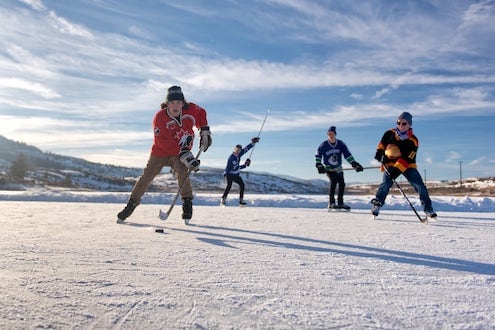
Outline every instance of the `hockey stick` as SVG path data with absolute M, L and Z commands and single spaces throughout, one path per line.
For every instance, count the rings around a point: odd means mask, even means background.
M 394 180 L 390 174 L 390 173 L 385 165 L 383 165 L 383 167 L 385 171 L 393 182 L 394 182 L 397 187 L 407 201 L 414 212 L 418 218 L 421 223 L 427 223 L 428 218 L 427 217 L 423 218 L 419 215 L 417 211 L 401 187 L 396 180 L 395 178 Z
M 261 127 L 257 136 L 259 138 L 265 123 L 267 118 L 270 111 L 270 109 L 268 109 L 263 121 Z M 252 147 L 251 152 L 248 158 L 249 159 L 251 159 L 251 157 L 254 151 L 256 144 L 254 144 L 253 149 Z
M 168 217 L 172 211 L 180 194 L 180 193 L 185 182 L 189 176 L 193 169 L 189 168 L 185 176 L 182 180 L 179 185 L 178 190 L 167 212 L 163 212 L 160 208 L 159 215 L 159 219 L 165 221 Z M 198 152 L 195 158 L 197 160 L 201 154 L 203 150 L 202 146 Z
M 381 167 L 379 166 L 366 166 L 368 167 L 363 167 L 363 171 L 365 169 L 377 169 Z M 343 170 L 355 170 L 355 169 L 351 167 L 352 168 L 343 168 Z

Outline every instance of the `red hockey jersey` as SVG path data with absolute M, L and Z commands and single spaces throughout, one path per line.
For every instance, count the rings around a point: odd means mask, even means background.
M 154 140 L 151 150 L 151 155 L 158 157 L 173 156 L 178 155 L 181 149 L 185 147 L 192 149 L 194 137 L 195 136 L 194 127 L 198 129 L 204 126 L 208 125 L 207 119 L 206 110 L 195 104 L 189 102 L 182 110 L 182 115 L 178 118 L 174 118 L 169 116 L 166 109 L 162 109 L 157 112 L 153 119 Z

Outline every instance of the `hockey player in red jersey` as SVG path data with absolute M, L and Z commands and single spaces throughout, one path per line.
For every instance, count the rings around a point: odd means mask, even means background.
M 164 166 L 169 166 L 174 170 L 179 184 L 183 183 L 180 193 L 183 203 L 182 219 L 192 219 L 192 205 L 193 193 L 191 184 L 187 174 L 189 169 L 198 171 L 200 163 L 191 152 L 195 135 L 195 128 L 200 129 L 200 147 L 205 152 L 211 144 L 211 136 L 207 120 L 207 114 L 205 109 L 191 102 L 187 102 L 179 86 L 171 86 L 168 90 L 165 102 L 161 104 L 161 109 L 156 113 L 153 119 L 153 126 L 154 138 L 148 163 L 133 188 L 127 205 L 118 215 L 118 222 L 122 222 L 132 214 L 152 181 L 161 171 Z

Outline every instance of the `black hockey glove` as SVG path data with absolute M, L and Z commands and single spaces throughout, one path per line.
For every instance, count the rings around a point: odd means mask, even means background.
M 204 152 L 211 146 L 212 142 L 211 134 L 210 131 L 209 126 L 202 126 L 200 130 L 200 148 L 202 148 Z
M 253 137 L 251 140 L 252 143 L 255 144 L 259 142 L 260 140 L 260 138 L 258 137 Z
M 352 164 L 351 165 L 355 170 L 357 172 L 362 172 L 363 170 L 363 169 L 362 165 L 355 161 L 354 161 L 350 163 Z
M 191 152 L 187 149 L 182 149 L 179 155 L 180 159 L 181 162 L 186 165 L 187 168 L 192 170 L 194 171 L 198 171 L 199 169 L 200 164 L 200 160 L 195 158 Z
M 247 158 L 244 164 L 246 167 L 249 167 L 251 163 L 251 161 L 248 157 L 248 160 Z
M 398 168 L 392 166 L 388 166 L 387 169 L 389 175 L 392 180 L 394 180 L 398 178 L 402 173 Z
M 315 165 L 317 169 L 319 174 L 323 174 L 327 172 L 326 171 L 323 165 L 324 164 L 318 163 L 315 164 Z
M 381 163 L 384 155 L 384 151 L 381 149 L 377 149 L 374 159 L 375 159 Z

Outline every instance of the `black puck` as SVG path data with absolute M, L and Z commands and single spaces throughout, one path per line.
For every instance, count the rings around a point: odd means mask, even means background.
M 165 231 L 162 229 L 155 229 L 155 232 L 158 233 L 162 233 Z

